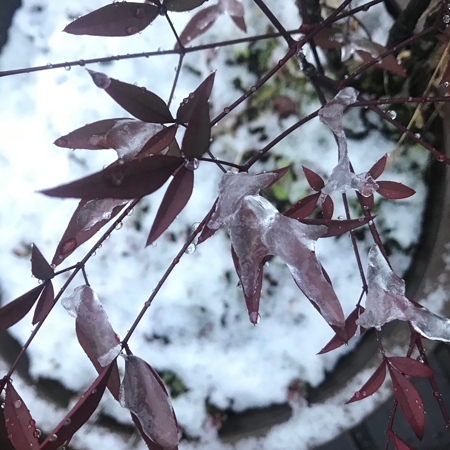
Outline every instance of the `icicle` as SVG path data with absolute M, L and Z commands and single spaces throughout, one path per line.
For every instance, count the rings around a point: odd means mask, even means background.
M 82 231 L 88 231 L 97 223 L 103 220 L 111 218 L 112 212 L 115 207 L 126 204 L 129 200 L 115 199 L 95 199 L 87 202 L 79 211 L 77 217 L 77 226 Z

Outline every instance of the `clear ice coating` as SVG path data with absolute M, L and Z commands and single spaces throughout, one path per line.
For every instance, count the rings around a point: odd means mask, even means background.
M 373 42 L 365 37 L 361 36 L 356 33 L 346 34 L 339 33 L 335 33 L 330 39 L 343 44 L 341 48 L 341 57 L 342 61 L 348 61 L 352 56 L 357 59 L 361 59 L 357 52 L 359 51 L 363 51 L 370 54 L 374 58 L 378 56 L 379 52 Z
M 320 312 L 330 325 L 341 327 L 344 325 L 344 317 L 340 304 L 332 287 L 324 277 L 321 266 L 314 252 L 315 241 L 327 231 L 327 226 L 307 225 L 282 215 L 274 206 L 259 194 L 260 190 L 270 185 L 274 178 L 272 173 L 255 175 L 227 172 L 223 177 L 219 186 L 219 196 L 216 209 L 207 226 L 215 230 L 223 224 L 227 225 L 233 248 L 238 258 L 240 279 L 245 294 L 250 298 L 256 291 L 261 261 L 268 255 L 278 255 L 287 265 L 296 283 L 306 296 L 319 308 Z M 248 311 L 251 314 L 258 311 Z
M 368 173 L 364 173 L 356 175 L 350 169 L 350 162 L 348 154 L 347 138 L 343 129 L 342 121 L 344 110 L 350 105 L 356 102 L 359 93 L 353 88 L 348 87 L 341 90 L 333 99 L 320 109 L 319 114 L 320 121 L 330 127 L 336 137 L 337 141 L 339 154 L 338 163 L 334 168 L 330 176 L 321 192 L 323 196 L 330 195 L 333 191 L 344 192 L 351 189 L 359 191 L 364 197 L 369 197 L 379 186 Z
M 450 342 L 450 320 L 435 314 L 423 307 L 412 302 L 405 297 L 405 282 L 394 273 L 381 253 L 377 245 L 373 245 L 369 250 L 368 289 L 365 310 L 356 321 L 357 324 L 366 328 L 373 327 L 380 329 L 384 324 L 396 319 L 406 321 L 410 321 L 415 330 L 429 339 Z
M 87 69 L 92 78 L 93 81 L 96 86 L 102 89 L 106 89 L 110 86 L 111 82 L 111 78 L 109 77 L 105 74 Z
M 72 316 L 76 318 L 77 325 L 89 341 L 92 354 L 98 361 L 100 365 L 104 367 L 111 363 L 121 350 L 117 336 L 110 323 L 107 315 L 94 291 L 88 285 L 83 285 L 76 288 L 71 296 L 63 298 L 61 302 L 63 306 Z
M 78 228 L 82 231 L 89 231 L 94 225 L 103 220 L 111 218 L 112 212 L 115 207 L 126 204 L 129 200 L 115 199 L 95 199 L 87 202 L 79 211 L 76 219 Z
M 123 407 L 128 409 L 137 416 L 144 432 L 152 441 L 168 450 L 177 447 L 178 443 L 178 429 L 174 412 L 169 398 L 158 375 L 147 365 L 145 361 L 138 357 L 133 355 L 128 356 L 124 355 L 125 363 L 125 372 L 120 391 L 120 402 Z

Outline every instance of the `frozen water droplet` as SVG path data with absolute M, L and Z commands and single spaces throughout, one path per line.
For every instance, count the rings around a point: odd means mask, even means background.
M 192 158 L 192 159 L 185 161 L 184 165 L 186 168 L 187 169 L 192 171 L 196 170 L 199 166 L 199 162 L 197 158 Z
M 85 60 L 81 59 L 78 61 L 79 66 L 84 67 L 86 64 Z
M 270 264 L 269 261 L 267 261 L 264 263 L 264 267 L 269 267 Z
M 251 92 L 255 92 L 256 90 L 256 86 L 252 86 L 251 88 Z
M 225 107 L 223 111 L 226 115 L 227 114 L 231 111 L 230 110 L 227 106 L 226 109 Z
M 156 247 L 157 246 L 157 242 L 153 242 L 151 245 L 153 246 L 151 247 Z
M 443 86 L 446 88 L 450 87 L 449 86 L 449 81 L 448 83 L 447 81 L 443 83 Z
M 5 419 L 6 424 L 7 422 L 8 424 L 10 420 L 7 416 Z
M 89 70 L 89 72 L 93 80 L 94 84 L 98 87 L 102 89 L 106 89 L 110 86 L 111 82 L 111 78 L 106 75 L 102 73 Z
M 337 220 L 338 219 L 340 221 L 344 220 L 344 217 L 342 216 L 338 216 Z
M 53 66 L 53 64 L 49 62 L 50 63 L 48 63 L 45 65 L 49 68 L 52 68 Z
M 446 15 L 443 16 L 443 21 L 445 24 L 449 24 L 450 22 L 450 16 L 446 14 Z
M 138 33 L 139 31 L 138 27 L 134 26 L 131 26 L 127 28 L 126 31 L 128 35 L 132 35 Z
M 445 160 L 445 155 L 441 154 L 437 156 L 437 160 L 440 162 L 446 161 Z
M 49 439 L 49 442 L 53 442 L 57 440 L 58 436 L 56 434 L 52 434 Z
M 71 70 L 71 66 L 69 65 L 67 65 L 63 68 L 67 71 L 70 71 Z
M 67 419 L 66 419 L 63 425 L 66 426 L 70 425 L 71 421 L 71 419 L 69 418 Z
M 368 395 L 367 394 L 366 391 L 361 391 L 361 395 L 364 396 Z
M 354 396 L 355 398 L 359 398 L 361 394 L 360 393 L 358 390 L 357 392 L 355 392 Z
M 137 7 L 135 11 L 135 17 L 139 19 L 144 19 L 146 15 L 143 7 Z
M 414 136 L 419 139 L 421 138 L 421 134 L 419 133 L 415 133 L 415 135 Z
M 32 419 L 29 421 L 29 425 L 31 426 L 35 426 L 36 422 Z
M 192 254 L 194 253 L 196 249 L 196 245 L 193 243 L 192 243 L 186 248 L 185 253 L 188 254 Z
M 98 393 L 97 392 L 96 388 L 95 390 L 94 388 L 91 393 L 91 395 Z
M 116 225 L 115 230 L 119 230 L 123 227 L 123 223 L 121 222 L 120 222 Z
M 5 403 L 2 403 L 0 406 L 3 410 L 5 406 Z
M 20 400 L 16 400 L 14 403 L 14 407 L 17 409 L 19 409 L 22 405 L 22 401 Z
M 126 214 L 129 216 L 133 215 L 134 211 L 134 208 L 133 208 Z
M 391 110 L 387 111 L 387 113 L 392 119 L 396 119 L 397 115 L 397 114 L 394 110 Z
M 65 242 L 64 243 L 61 247 L 60 249 L 60 253 L 61 255 L 65 255 L 71 252 L 77 247 L 77 243 L 75 238 L 71 238 Z
M 33 435 L 35 438 L 39 438 L 41 435 L 41 431 L 40 429 L 36 429 L 33 433 Z
M 364 220 L 364 218 L 359 218 L 359 222 L 363 222 Z

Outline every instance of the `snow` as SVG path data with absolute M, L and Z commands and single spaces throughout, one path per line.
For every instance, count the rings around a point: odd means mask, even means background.
M 347 347 L 320 357 L 316 355 L 334 333 L 292 281 L 284 262 L 276 256 L 263 271 L 271 279 L 283 281 L 272 287 L 266 278 L 263 282 L 260 323 L 255 327 L 248 323 L 243 296 L 230 255 L 230 240 L 225 232 L 220 231 L 191 254 L 183 256 L 130 340 L 130 349 L 158 370 L 172 370 L 189 390 L 172 401 L 181 427 L 197 441 L 180 443 L 180 449 L 229 449 L 233 447 L 221 442 L 209 425 L 204 402 L 238 411 L 286 401 L 288 383 L 297 378 L 317 386 Z M 3 194 L 0 209 L 0 284 L 4 304 L 37 285 L 30 276 L 29 245 L 35 241 L 50 260 L 78 201 L 52 199 L 36 193 L 39 189 L 64 183 L 101 169 L 115 159 L 114 152 L 78 150 L 74 152 L 51 145 L 56 139 L 90 122 L 129 115 L 102 90 L 97 88 L 84 68 L 75 66 L 69 71 L 58 69 L 0 78 L 0 95 L 3 107 L 0 111 L 0 188 Z M 114 330 L 123 337 L 149 295 L 185 241 L 193 223 L 201 220 L 214 202 L 222 173 L 203 161 L 195 172 L 195 186 L 191 201 L 154 247 L 144 248 L 147 235 L 164 193 L 165 187 L 143 200 L 119 231 L 114 231 L 86 268 L 90 283 L 98 294 Z M 71 19 L 106 4 L 101 0 L 70 2 L 40 1 L 41 11 L 37 12 L 33 0 L 25 0 L 14 18 L 9 41 L 0 56 L 0 70 L 90 58 L 173 48 L 175 41 L 166 22 L 160 17 L 140 35 L 114 39 L 78 36 L 60 33 Z M 371 374 L 363 372 L 342 392 L 328 402 L 296 410 L 289 421 L 272 429 L 264 439 L 249 438 L 234 445 L 236 449 L 288 450 L 318 445 L 358 422 L 390 393 L 387 389 L 357 405 L 341 406 Z M 57 304 L 28 351 L 31 377 L 51 376 L 74 391 L 83 392 L 97 374 L 77 341 L 73 319 Z M 302 163 L 327 179 L 336 163 L 336 145 L 332 135 L 317 118 L 290 135 L 270 152 L 275 157 L 254 167 L 252 174 L 275 168 L 275 159 L 296 162 L 292 170 L 297 178 L 285 184 L 291 203 L 309 193 L 301 168 Z M 211 99 L 212 118 L 243 94 L 230 80 L 239 79 L 245 89 L 255 84 L 256 76 L 239 65 L 228 64 L 245 45 L 187 54 L 171 110 L 175 112 L 178 105 L 212 70 L 218 69 Z M 158 58 L 142 58 L 87 65 L 92 69 L 123 81 L 144 86 L 167 101 L 179 57 L 172 55 Z M 325 266 L 346 315 L 353 309 L 362 289 L 349 238 L 321 239 L 316 244 L 317 259 Z M 212 152 L 221 159 L 239 160 L 246 151 L 258 150 L 299 119 L 293 116 L 281 120 L 268 110 L 257 118 L 254 127 L 264 127 L 265 137 L 242 126 L 221 132 L 222 121 L 213 131 Z M 382 178 L 407 183 L 418 192 L 413 198 L 397 202 L 383 202 L 378 221 L 388 224 L 390 237 L 410 249 L 419 235 L 420 219 L 401 227 L 404 216 L 421 217 L 426 192 L 420 174 L 409 180 L 394 167 Z M 357 174 L 365 171 L 394 145 L 376 130 L 361 141 L 348 139 L 348 151 Z M 144 449 L 144 443 L 131 442 L 94 424 L 95 418 L 71 440 L 76 448 Z M 15 374 L 13 383 L 26 402 L 41 429 L 49 432 L 66 412 L 41 398 Z M 228 17 L 222 16 L 205 35 L 197 40 L 198 44 L 245 36 Z M 267 2 L 281 22 L 291 30 L 300 26 L 295 2 Z M 269 22 L 251 2 L 245 0 L 246 20 L 250 35 L 266 32 Z M 100 410 L 127 424 L 130 416 L 106 393 Z M 381 40 L 390 21 L 380 4 L 373 19 Z M 10 331 L 22 343 L 29 337 L 31 317 L 27 317 Z M 396 252 L 391 259 L 396 273 L 405 271 L 411 260 Z M 68 257 L 67 266 L 82 260 L 95 238 Z M 361 126 L 355 108 L 345 111 L 344 126 Z M 176 30 L 182 30 L 192 14 L 171 14 Z M 282 42 L 268 60 L 273 66 L 285 53 L 286 45 Z M 306 99 L 301 106 L 301 117 L 321 106 Z M 244 109 L 243 104 L 230 113 L 224 122 L 231 126 Z M 424 155 L 412 152 L 409 157 L 424 168 Z M 444 292 L 432 290 L 429 301 L 443 300 Z M 56 292 L 67 279 L 65 273 L 54 280 Z M 334 197 L 337 215 L 344 214 L 338 195 Z M 86 283 L 79 275 L 68 289 Z M 2 374 L 9 368 L 0 360 Z

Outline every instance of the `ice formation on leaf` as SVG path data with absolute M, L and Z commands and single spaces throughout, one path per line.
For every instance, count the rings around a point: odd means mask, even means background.
M 365 310 L 355 322 L 364 328 L 373 327 L 380 329 L 384 324 L 396 319 L 406 321 L 410 321 L 415 330 L 429 339 L 450 342 L 450 320 L 435 314 L 424 307 L 413 302 L 405 297 L 405 282 L 394 273 L 381 253 L 377 245 L 373 245 L 369 250 L 368 289 Z
M 329 126 L 335 135 L 337 140 L 339 155 L 338 163 L 334 168 L 331 175 L 322 190 L 322 196 L 330 195 L 333 191 L 344 192 L 349 189 L 354 189 L 358 191 L 365 197 L 369 197 L 378 188 L 377 184 L 369 173 L 355 174 L 350 169 L 350 162 L 348 154 L 347 138 L 343 129 L 342 121 L 344 110 L 350 105 L 357 101 L 358 91 L 352 88 L 344 88 L 329 102 L 319 111 L 319 117 L 321 122 Z
M 229 172 L 224 174 L 219 186 L 219 196 L 216 208 L 207 226 L 212 229 L 217 229 L 223 224 L 228 227 L 232 245 L 238 261 L 237 268 L 245 296 L 251 298 L 258 289 L 262 262 L 267 255 L 278 255 L 287 265 L 296 283 L 330 325 L 339 328 L 344 328 L 344 317 L 341 306 L 331 285 L 324 276 L 321 265 L 317 259 L 314 251 L 315 241 L 327 232 L 327 227 L 323 225 L 308 225 L 282 215 L 266 199 L 259 195 L 260 190 L 269 186 L 276 176 L 271 172 L 256 175 Z M 249 315 L 254 324 L 258 311 L 249 309 Z
M 147 363 L 137 356 L 131 355 L 127 356 L 123 355 L 125 362 L 125 372 L 121 387 L 120 398 L 120 402 L 123 407 L 128 409 L 137 416 L 144 432 L 152 441 L 167 450 L 177 448 L 178 442 L 178 428 L 176 418 L 168 395 L 163 383 L 157 374 Z
M 101 366 L 105 367 L 113 361 L 121 351 L 119 340 L 110 323 L 107 315 L 94 291 L 88 285 L 83 285 L 76 288 L 71 296 L 63 298 L 61 302 L 63 306 L 76 320 L 77 325 L 88 339 L 91 348 L 92 354 L 98 361 Z
M 128 202 L 128 200 L 116 199 L 95 199 L 93 200 L 89 200 L 79 211 L 77 217 L 77 225 L 80 231 L 89 231 L 94 225 L 103 220 L 109 220 L 115 207 L 123 205 Z

